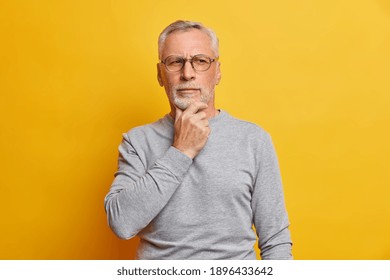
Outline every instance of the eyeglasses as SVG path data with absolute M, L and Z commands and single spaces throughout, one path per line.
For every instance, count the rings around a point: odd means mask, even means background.
M 169 56 L 164 60 L 160 63 L 164 64 L 166 69 L 171 72 L 177 72 L 182 70 L 184 66 L 187 61 L 190 62 L 191 65 L 194 70 L 200 72 L 206 71 L 211 67 L 211 63 L 212 63 L 218 60 L 218 57 L 217 57 L 213 59 L 207 56 L 202 54 L 198 54 L 189 59 L 186 59 L 182 57 L 174 55 Z

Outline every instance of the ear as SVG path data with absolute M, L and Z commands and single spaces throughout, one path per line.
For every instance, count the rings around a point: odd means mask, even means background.
M 163 85 L 161 74 L 161 72 L 160 63 L 157 63 L 157 78 L 160 86 L 162 87 Z
M 216 85 L 218 85 L 221 79 L 221 75 L 220 66 L 221 64 L 218 60 L 217 64 L 216 75 Z

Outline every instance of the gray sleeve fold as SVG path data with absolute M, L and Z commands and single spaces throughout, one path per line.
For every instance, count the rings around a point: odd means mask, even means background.
M 157 160 L 152 167 L 147 170 L 131 144 L 125 133 L 122 143 L 119 147 L 119 166 L 109 192 L 106 196 L 104 201 L 108 222 L 111 228 L 117 236 L 123 239 L 129 239 L 133 237 L 153 220 L 167 203 L 177 188 L 181 183 L 185 174 L 193 161 L 174 147 L 170 147 L 162 157 Z
M 252 206 L 254 223 L 259 239 L 258 243 L 262 259 L 268 260 L 283 259 L 292 259 L 291 249 L 292 245 L 289 228 L 288 230 L 289 222 L 287 212 L 285 206 L 283 191 L 278 161 L 270 136 L 266 134 L 265 140 L 262 145 L 261 151 L 259 168 L 252 196 Z

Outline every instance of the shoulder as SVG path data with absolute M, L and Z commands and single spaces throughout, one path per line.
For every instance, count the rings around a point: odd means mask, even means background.
M 270 138 L 269 134 L 264 128 L 257 124 L 249 121 L 240 119 L 233 116 L 224 111 L 221 112 L 226 115 L 224 119 L 225 121 L 226 127 L 234 133 L 243 137 L 247 138 L 247 140 L 251 140 L 263 142 Z
M 169 134 L 173 127 L 172 123 L 168 116 L 164 116 L 164 117 L 152 123 L 147 124 L 134 127 L 125 133 L 123 133 L 123 137 L 131 141 L 142 141 L 146 138 L 149 138 L 154 136 L 157 135 Z

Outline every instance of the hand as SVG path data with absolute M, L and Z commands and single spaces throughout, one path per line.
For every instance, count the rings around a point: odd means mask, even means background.
M 174 129 L 174 139 L 173 146 L 185 154 L 192 159 L 202 150 L 206 143 L 211 130 L 209 124 L 206 113 L 201 110 L 208 108 L 207 104 L 200 102 L 193 102 L 187 109 L 183 111 L 176 107 Z

